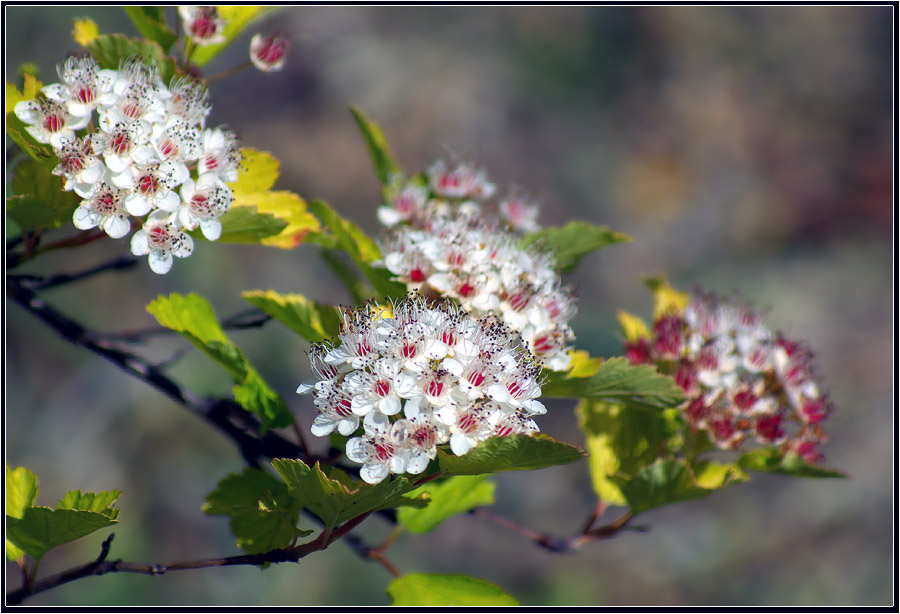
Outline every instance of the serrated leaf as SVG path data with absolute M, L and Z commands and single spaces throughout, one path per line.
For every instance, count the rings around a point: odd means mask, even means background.
M 218 44 L 198 46 L 193 49 L 190 56 L 190 62 L 201 67 L 205 65 L 223 50 L 254 20 L 258 18 L 268 10 L 261 6 L 247 6 L 221 5 L 216 7 L 220 15 L 225 21 L 223 33 L 226 40 Z
M 289 327 L 309 341 L 315 343 L 335 336 L 339 333 L 340 317 L 337 310 L 331 306 L 318 304 L 310 301 L 300 294 L 281 294 L 269 289 L 269 291 L 249 291 L 241 294 L 244 299 Z
M 324 474 L 318 462 L 311 468 L 298 459 L 274 459 L 272 465 L 286 483 L 290 494 L 316 515 L 329 527 L 334 527 L 346 521 L 368 512 L 403 506 L 422 506 L 426 504 L 425 500 L 413 499 L 402 496 L 415 488 L 414 484 L 405 478 L 397 478 L 386 480 L 374 485 L 359 481 L 354 481 L 339 469 L 331 469 L 329 475 Z
M 676 406 L 684 400 L 684 393 L 672 378 L 659 374 L 655 367 L 647 365 L 631 365 L 627 358 L 615 357 L 604 361 L 595 374 L 586 378 L 570 377 L 560 373 L 551 373 L 549 379 L 542 387 L 542 396 L 556 398 L 587 398 L 615 403 L 622 403 L 633 407 L 649 409 L 662 409 Z
M 128 5 L 123 8 L 140 33 L 145 37 L 158 43 L 166 53 L 178 38 L 167 24 L 163 7 L 157 6 L 146 6 Z M 87 43 L 82 43 L 76 39 L 82 45 Z
M 532 470 L 570 463 L 583 457 L 585 453 L 577 448 L 558 441 L 545 434 L 539 434 L 532 436 L 520 434 L 504 437 L 493 437 L 481 442 L 464 456 L 458 456 L 439 448 L 437 456 L 441 473 L 445 475 L 478 475 L 505 471 Z
M 88 45 L 99 36 L 99 30 L 97 24 L 89 18 L 74 19 L 73 26 L 72 35 L 75 42 L 84 47 Z M 126 13 L 133 7 L 126 7 Z
M 65 509 L 52 509 L 45 507 L 28 507 L 22 518 L 6 517 L 7 539 L 38 561 L 48 550 L 83 537 L 95 531 L 115 524 L 117 521 L 97 512 Z
M 292 249 L 298 246 L 312 233 L 317 233 L 322 229 L 319 221 L 307 208 L 306 202 L 298 195 L 289 191 L 269 191 L 243 196 L 240 201 L 256 206 L 259 213 L 270 214 L 283 221 L 286 225 L 279 233 L 263 238 L 260 243 L 268 246 L 286 249 Z
M 625 338 L 629 342 L 635 342 L 644 339 L 651 339 L 652 335 L 648 326 L 641 318 L 621 310 L 619 310 L 617 316 Z
M 663 275 L 644 278 L 644 284 L 654 293 L 654 320 L 666 315 L 679 314 L 683 312 L 690 300 L 689 294 L 682 292 L 671 286 Z
M 260 213 L 255 206 L 246 206 L 234 205 L 218 219 L 222 225 L 222 233 L 218 241 L 232 243 L 257 244 L 270 237 L 274 237 L 288 227 L 287 222 L 269 213 Z
M 130 38 L 121 34 L 106 34 L 98 36 L 85 46 L 94 56 L 101 68 L 108 69 L 117 69 L 121 61 L 132 56 L 139 56 L 145 63 L 155 64 L 164 83 L 168 85 L 177 72 L 177 65 L 174 58 L 167 55 L 160 44 L 155 41 L 141 38 Z
M 673 429 L 662 412 L 651 412 L 598 401 L 582 400 L 577 407 L 579 424 L 586 436 L 586 448 L 589 454 L 588 464 L 593 487 L 600 500 L 612 505 L 625 505 L 626 501 L 613 476 L 632 476 L 667 452 L 666 442 Z
M 54 229 L 70 221 L 81 199 L 73 192 L 63 191 L 63 183 L 60 177 L 52 174 L 44 164 L 32 159 L 25 159 L 15 168 L 12 186 L 16 195 L 6 198 L 6 213 L 24 230 Z
M 744 454 L 738 460 L 738 465 L 744 470 L 814 478 L 847 478 L 846 474 L 836 470 L 806 463 L 801 456 L 794 454 L 783 455 L 779 450 L 771 448 L 760 448 Z
M 22 518 L 26 509 L 32 505 L 37 494 L 38 488 L 38 480 L 36 475 L 24 467 L 19 467 L 13 470 L 7 464 L 6 469 L 6 480 L 5 484 L 6 490 L 6 515 L 15 518 Z M 24 556 L 24 551 L 18 548 L 7 539 L 5 543 L 5 553 L 7 560 L 16 560 Z
M 748 476 L 736 465 L 723 465 L 716 463 L 703 463 L 694 468 L 693 472 L 686 461 L 679 459 L 660 459 L 653 464 L 639 471 L 634 477 L 618 476 L 612 478 L 622 493 L 632 513 L 636 515 L 650 509 L 705 496 L 716 490 L 734 483 L 745 481 Z
M 273 187 L 280 175 L 280 161 L 270 153 L 252 148 L 241 148 L 240 152 L 242 157 L 237 180 L 229 185 L 236 200 L 245 195 L 267 191 Z
M 265 552 L 286 547 L 291 543 L 295 535 L 295 527 L 301 507 L 300 503 L 288 494 L 286 485 L 276 478 L 256 469 L 246 469 L 243 473 L 230 475 L 219 482 L 217 489 L 207 496 L 203 509 L 206 514 L 230 517 L 230 526 L 238 547 L 252 554 Z
M 392 599 L 392 606 L 424 607 L 449 606 L 518 606 L 519 602 L 497 586 L 486 581 L 462 575 L 424 574 L 408 574 L 393 580 L 386 590 Z
M 154 315 L 161 325 L 179 333 L 226 369 L 232 376 L 236 384 L 233 390 L 236 401 L 243 407 L 261 418 L 264 428 L 270 428 L 288 426 L 292 421 L 292 415 L 280 395 L 269 387 L 237 347 L 230 341 L 218 322 L 212 308 L 206 300 L 195 294 L 185 296 L 172 293 L 169 297 L 160 296 L 147 306 L 147 311 Z
M 355 224 L 343 218 L 324 201 L 314 200 L 309 203 L 309 207 L 318 218 L 333 234 L 337 241 L 339 248 L 346 252 L 354 261 L 373 286 L 380 299 L 391 297 L 399 298 L 406 294 L 406 286 L 390 280 L 391 275 L 389 271 L 372 267 L 371 263 L 381 258 L 382 254 L 375 242 L 363 233 Z
M 588 352 L 581 350 L 570 350 L 571 361 L 567 373 L 569 377 L 580 378 L 591 377 L 598 371 L 603 362 L 603 358 L 591 358 Z
M 95 512 L 104 515 L 112 520 L 116 520 L 120 510 L 113 508 L 113 504 L 117 501 L 121 494 L 119 490 L 104 491 L 97 493 L 84 493 L 80 490 L 69 491 L 57 505 L 57 509 L 66 509 Z
M 465 512 L 480 506 L 493 504 L 495 485 L 484 474 L 476 476 L 454 476 L 444 480 L 430 482 L 414 490 L 406 496 L 417 497 L 425 494 L 429 495 L 429 504 L 423 508 L 402 508 L 398 510 L 398 522 L 410 533 L 425 533 L 430 532 L 451 516 Z
M 520 242 L 523 247 L 537 245 L 553 254 L 560 270 L 566 272 L 573 270 L 585 255 L 615 243 L 628 242 L 634 240 L 629 235 L 583 221 L 572 221 L 562 227 L 550 227 L 525 235 Z
M 382 185 L 386 187 L 401 170 L 392 153 L 388 143 L 380 127 L 365 115 L 363 111 L 355 106 L 351 106 L 350 110 L 362 133 L 373 162 L 377 176 Z

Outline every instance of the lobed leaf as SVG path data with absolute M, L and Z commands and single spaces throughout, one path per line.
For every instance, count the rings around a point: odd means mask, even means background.
M 372 511 L 403 506 L 423 506 L 427 502 L 421 499 L 412 499 L 404 496 L 416 487 L 406 477 L 386 480 L 374 485 L 359 481 L 354 481 L 339 469 L 333 469 L 326 476 L 318 462 L 311 468 L 298 459 L 274 459 L 272 465 L 286 483 L 290 494 L 301 502 L 303 506 L 311 511 L 329 527 L 334 527 L 346 521 Z
M 351 106 L 350 110 L 362 133 L 373 162 L 378 179 L 384 187 L 391 182 L 392 178 L 402 172 L 391 151 L 388 143 L 380 127 L 365 115 L 363 111 L 355 106 Z
M 408 574 L 393 580 L 386 590 L 392 598 L 392 606 L 425 607 L 448 606 L 518 606 L 519 602 L 495 585 L 482 580 L 462 575 L 427 574 Z
M 222 233 L 218 241 L 232 243 L 257 244 L 267 239 L 278 235 L 289 225 L 283 220 L 270 213 L 259 212 L 256 206 L 250 206 L 232 205 L 227 212 L 218 219 L 222 225 Z
M 36 475 L 24 467 L 19 467 L 13 470 L 7 464 L 5 486 L 6 516 L 16 518 L 22 518 L 26 509 L 32 505 L 38 491 L 38 480 Z M 24 552 L 7 539 L 5 539 L 6 560 L 15 560 L 24 556 Z
M 616 243 L 633 241 L 632 237 L 624 233 L 612 231 L 608 228 L 581 221 L 573 221 L 561 227 L 550 227 L 525 235 L 521 241 L 523 247 L 536 245 L 552 253 L 560 270 L 566 272 L 573 270 L 584 256 L 592 252 Z
M 66 509 L 95 512 L 104 515 L 112 520 L 116 520 L 120 510 L 113 508 L 112 505 L 117 501 L 121 494 L 119 490 L 104 491 L 97 493 L 84 493 L 80 490 L 74 490 L 67 493 L 58 503 L 57 509 Z
M 676 406 L 684 400 L 684 393 L 671 377 L 660 374 L 655 367 L 647 365 L 631 365 L 627 358 L 615 357 L 604 361 L 592 376 L 580 378 L 558 373 L 551 373 L 549 379 L 542 387 L 543 396 L 554 398 L 587 398 L 615 403 L 622 403 L 636 408 L 653 409 L 662 409 Z
M 244 299 L 287 326 L 309 341 L 315 343 L 337 336 L 339 331 L 340 319 L 338 311 L 333 306 L 320 305 L 307 299 L 301 294 L 280 294 L 272 290 L 266 291 L 249 291 L 241 294 Z
M 193 49 L 189 58 L 192 63 L 201 67 L 206 64 L 233 42 L 236 37 L 253 21 L 261 16 L 270 9 L 260 6 L 246 6 L 222 5 L 217 7 L 220 15 L 225 21 L 223 33 L 226 39 L 224 42 L 218 44 L 198 46 Z
M 236 384 L 233 390 L 236 401 L 243 407 L 261 418 L 264 428 L 283 427 L 292 423 L 292 415 L 280 395 L 270 388 L 237 347 L 230 341 L 218 322 L 210 304 L 204 299 L 195 294 L 185 296 L 173 293 L 168 297 L 160 296 L 148 305 L 147 309 L 164 327 L 179 333 L 227 370 L 232 376 Z
M 16 195 L 6 198 L 7 213 L 21 229 L 28 230 L 54 229 L 61 226 L 72 219 L 73 214 L 81 199 L 73 192 L 64 192 L 62 179 L 49 171 L 45 165 L 33 159 L 25 159 L 17 166 L 12 181 L 12 188 Z
M 505 471 L 532 470 L 570 463 L 583 457 L 585 453 L 577 448 L 558 441 L 545 434 L 530 435 L 519 434 L 505 437 L 493 437 L 481 442 L 472 450 L 463 456 L 457 456 L 439 447 L 437 457 L 441 473 L 445 475 L 478 475 Z
M 78 539 L 105 527 L 114 525 L 117 521 L 103 514 L 91 511 L 64 509 L 53 509 L 45 507 L 27 507 L 21 519 L 7 515 L 6 520 L 7 539 L 34 559 L 39 560 L 50 549 Z
M 429 495 L 429 504 L 423 508 L 402 508 L 398 510 L 398 522 L 410 533 L 425 533 L 430 532 L 451 516 L 466 512 L 477 507 L 494 503 L 495 484 L 485 475 L 465 476 L 461 475 L 451 477 L 444 480 L 429 482 L 410 492 L 407 496 L 415 498 L 425 494 Z
M 177 36 L 168 25 L 165 18 L 164 7 L 158 6 L 149 6 L 127 5 L 123 8 L 140 33 L 145 37 L 158 43 L 164 52 L 168 52 L 177 39 Z M 84 45 L 80 42 L 76 36 L 76 41 Z M 78 25 L 76 21 L 76 30 Z
M 847 478 L 846 474 L 836 470 L 807 463 L 802 457 L 796 454 L 782 454 L 779 450 L 772 448 L 759 448 L 742 455 L 738 460 L 738 465 L 745 470 L 814 478 Z

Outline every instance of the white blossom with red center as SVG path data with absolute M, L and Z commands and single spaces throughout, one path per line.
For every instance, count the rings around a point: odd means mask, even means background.
M 169 161 L 161 162 L 154 161 L 140 165 L 131 165 L 121 173 L 112 177 L 112 182 L 119 187 L 129 191 L 125 201 L 126 210 L 132 215 L 140 217 L 155 209 L 171 212 L 176 210 L 181 202 L 181 198 L 176 190 L 177 186 L 189 180 L 189 173 L 186 166 Z
M 289 46 L 289 41 L 283 36 L 276 34 L 264 37 L 259 32 L 251 38 L 250 49 L 250 58 L 255 67 L 264 72 L 273 72 L 281 70 L 285 62 L 287 50 Z
M 44 86 L 43 91 L 49 99 L 66 105 L 67 110 L 73 117 L 81 119 L 89 117 L 95 108 L 115 104 L 116 94 L 112 91 L 119 74 L 114 70 L 101 70 L 93 58 L 87 57 L 69 57 L 63 66 L 58 66 L 57 71 L 61 82 Z
M 201 81 L 185 76 L 177 76 L 172 81 L 169 88 L 164 90 L 162 96 L 169 119 L 178 117 L 191 125 L 204 125 L 206 118 L 211 111 L 212 106 L 209 100 L 208 88 Z
M 237 182 L 239 169 L 242 158 L 236 136 L 230 131 L 217 128 L 204 130 L 201 136 L 201 148 L 199 156 L 198 171 L 201 175 L 207 173 L 215 173 L 225 182 Z
M 26 125 L 25 130 L 39 143 L 48 143 L 55 148 L 59 148 L 65 143 L 74 141 L 76 137 L 75 131 L 86 127 L 90 120 L 90 115 L 82 117 L 77 117 L 71 114 L 63 102 L 52 100 L 46 97 L 37 99 L 17 102 L 14 108 L 14 115 Z
M 111 238 L 121 238 L 129 232 L 131 226 L 124 203 L 127 192 L 105 181 L 101 181 L 93 186 L 93 190 L 88 197 L 83 200 L 73 215 L 73 222 L 76 228 L 84 230 L 99 227 Z
M 409 298 L 394 305 L 387 311 L 368 306 L 345 312 L 338 346 L 329 343 L 315 344 L 309 356 L 317 382 L 297 388 L 300 394 L 312 393 L 317 412 L 312 431 L 318 437 L 336 430 L 345 435 L 356 432 L 362 420 L 364 433 L 347 441 L 347 458 L 362 465 L 361 475 L 366 482 L 378 483 L 390 474 L 421 473 L 436 454 L 437 447 L 449 443 L 453 454 L 463 454 L 488 437 L 537 432 L 532 417 L 546 411 L 536 399 L 540 394 L 540 367 L 519 336 L 494 316 L 475 319 L 453 303 L 444 301 L 432 307 L 421 298 Z M 491 393 L 493 385 L 502 385 L 505 396 Z
M 220 15 L 216 6 L 194 6 L 178 6 L 179 14 L 183 21 L 185 31 L 194 43 L 199 46 L 223 43 L 227 40 L 224 34 L 225 21 Z
M 152 129 L 149 123 L 142 121 L 132 121 L 127 118 L 116 108 L 112 108 L 104 116 L 100 123 L 101 134 L 94 141 L 94 146 L 98 153 L 102 154 L 105 162 L 111 173 L 116 174 L 122 173 L 132 164 L 144 164 L 154 159 L 154 153 L 149 144 Z
M 222 226 L 218 218 L 230 208 L 233 196 L 229 187 L 214 173 L 205 173 L 200 176 L 196 182 L 191 179 L 186 179 L 181 187 L 181 203 L 178 213 L 178 219 L 185 228 L 194 229 L 199 226 L 204 236 L 211 241 L 217 240 L 221 236 Z
M 193 250 L 193 240 L 181 227 L 170 221 L 170 214 L 164 211 L 156 211 L 149 216 L 143 227 L 132 236 L 131 247 L 132 253 L 137 256 L 148 255 L 148 262 L 152 271 L 158 274 L 165 274 L 171 269 L 173 262 L 173 257 L 184 258 L 190 256 Z
M 106 176 L 106 167 L 102 160 L 94 154 L 90 136 L 61 143 L 61 147 L 56 150 L 59 163 L 53 170 L 53 175 L 63 176 L 63 190 L 68 191 L 74 191 L 82 197 L 87 197 L 92 190 L 94 185 Z
M 750 439 L 767 446 L 778 446 L 783 452 L 799 454 L 808 462 L 815 463 L 823 458 L 817 447 L 827 440 L 821 424 L 831 411 L 831 404 L 814 378 L 810 351 L 802 345 L 768 329 L 761 314 L 742 302 L 725 300 L 711 295 L 698 295 L 692 297 L 684 311 L 665 314 L 654 322 L 652 337 L 626 344 L 626 353 L 632 362 L 657 364 L 662 371 L 671 373 L 689 397 L 680 409 L 692 429 L 706 432 L 713 443 L 721 449 L 737 449 Z

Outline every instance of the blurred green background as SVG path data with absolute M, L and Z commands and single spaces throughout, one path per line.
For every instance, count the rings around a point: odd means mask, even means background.
M 678 285 L 740 294 L 771 310 L 770 324 L 810 343 L 837 410 L 828 422 L 827 464 L 850 473 L 849 481 L 813 481 L 767 476 L 711 496 L 642 515 L 647 533 L 628 532 L 570 555 L 554 555 L 478 517 L 456 517 L 426 536 L 403 536 L 388 553 L 400 570 L 468 574 L 494 581 L 527 605 L 841 606 L 890 605 L 892 597 L 893 406 L 891 8 L 890 7 L 558 7 L 283 7 L 250 29 L 205 72 L 209 76 L 245 61 L 250 35 L 277 27 L 295 41 L 283 73 L 245 72 L 212 85 L 212 125 L 227 123 L 249 146 L 271 151 L 283 162 L 279 187 L 326 200 L 375 235 L 379 187 L 346 104 L 357 103 L 383 126 L 397 156 L 408 169 L 421 169 L 449 151 L 484 166 L 502 190 L 516 184 L 541 200 L 544 225 L 581 218 L 630 233 L 636 240 L 590 256 L 568 280 L 579 285 L 578 346 L 601 356 L 620 352 L 615 313 L 620 308 L 649 316 L 651 302 L 638 277 L 663 271 Z M 200 506 L 219 479 L 242 466 L 231 444 L 173 403 L 99 359 L 66 344 L 13 304 L 7 311 L 6 461 L 33 469 L 40 476 L 39 504 L 53 504 L 68 488 L 124 490 L 112 556 L 143 562 L 168 562 L 237 553 L 225 519 L 204 517 Z M 145 266 L 47 292 L 47 300 L 99 330 L 125 330 L 154 324 L 143 307 L 159 293 L 194 291 L 210 299 L 221 317 L 245 309 L 240 290 L 259 289 L 299 292 L 321 301 L 349 301 L 321 264 L 314 246 L 291 250 L 203 243 L 167 276 L 157 277 Z M 156 578 L 120 574 L 80 581 L 31 599 L 31 605 L 387 605 L 388 572 L 338 544 L 298 565 L 179 572 Z M 496 511 L 535 529 L 562 535 L 577 531 L 594 504 L 585 465 L 499 476 Z M 91 16 L 104 32 L 136 33 L 119 8 L 6 6 L 6 79 L 25 61 L 36 62 L 46 83 L 56 80 L 55 65 L 77 49 L 69 34 L 73 17 Z M 262 374 L 281 392 L 304 424 L 311 422 L 312 402 L 292 392 L 309 375 L 305 343 L 273 322 L 261 330 L 232 334 Z M 127 241 L 104 240 L 78 250 L 44 256 L 21 268 L 23 272 L 76 271 L 129 252 Z M 229 378 L 193 351 L 171 366 L 171 373 L 199 393 L 228 394 Z M 52 553 L 41 567 L 46 574 L 96 557 L 103 532 Z M 540 427 L 554 436 L 579 444 L 571 402 L 555 402 Z M 166 339 L 137 349 L 163 361 L 186 344 Z M 374 543 L 386 536 L 389 528 L 375 518 L 362 531 Z

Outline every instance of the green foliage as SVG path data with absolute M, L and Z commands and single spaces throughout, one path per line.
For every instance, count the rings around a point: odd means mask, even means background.
M 845 474 L 836 470 L 817 466 L 806 463 L 801 456 L 794 454 L 783 455 L 779 450 L 771 448 L 760 448 L 744 454 L 738 460 L 738 465 L 745 470 L 813 478 L 847 478 Z
M 437 457 L 441 473 L 445 475 L 476 475 L 506 471 L 531 470 L 569 463 L 584 457 L 584 453 L 577 448 L 558 441 L 545 434 L 530 435 L 518 434 L 505 437 L 493 437 L 481 442 L 472 450 L 463 456 L 456 456 L 449 452 L 439 448 Z
M 260 470 L 247 468 L 243 473 L 230 475 L 219 482 L 217 489 L 208 495 L 203 509 L 207 515 L 229 516 L 230 526 L 238 547 L 252 554 L 288 547 L 297 536 L 307 535 L 312 532 L 297 530 L 296 525 L 301 507 L 300 502 L 290 496 L 284 483 Z
M 640 470 L 634 477 L 618 476 L 611 478 L 621 492 L 633 514 L 638 514 L 651 509 L 690 499 L 699 498 L 731 484 L 746 481 L 748 476 L 736 465 L 707 462 L 692 467 L 683 459 L 659 459 L 651 465 Z
M 140 33 L 145 37 L 158 43 L 164 52 L 168 52 L 177 39 L 176 35 L 166 23 L 164 8 L 159 6 L 144 6 L 128 5 L 123 8 Z
M 148 305 L 147 310 L 166 328 L 176 331 L 225 368 L 232 376 L 236 384 L 233 390 L 236 401 L 243 407 L 261 418 L 264 428 L 283 427 L 292 423 L 292 415 L 281 397 L 269 387 L 240 351 L 228 338 L 220 326 L 210 305 L 206 300 L 194 294 L 185 296 L 172 293 L 169 297 L 160 296 Z
M 315 343 L 334 337 L 339 333 L 340 317 L 338 311 L 332 306 L 318 304 L 307 299 L 301 294 L 281 294 L 270 290 L 268 291 L 250 291 L 242 293 L 243 298 L 263 311 L 284 324 L 309 341 Z
M 612 231 L 608 228 L 581 221 L 572 221 L 562 227 L 550 227 L 525 235 L 522 239 L 522 246 L 536 245 L 552 253 L 561 271 L 566 272 L 572 271 L 580 261 L 583 256 L 612 244 L 633 241 L 632 237 L 624 233 Z
M 414 498 L 428 493 L 430 502 L 426 507 L 418 509 L 414 508 L 402 508 L 398 510 L 398 522 L 410 533 L 425 533 L 430 532 L 451 516 L 466 512 L 477 507 L 494 503 L 495 486 L 485 474 L 474 476 L 454 476 L 444 480 L 430 482 L 414 490 L 406 496 Z
M 671 438 L 678 430 L 677 419 L 671 414 L 663 412 L 652 412 L 599 401 L 581 400 L 577 409 L 580 425 L 586 436 L 586 448 L 590 455 L 588 461 L 593 487 L 600 500 L 613 505 L 626 505 L 626 500 L 612 476 L 632 476 L 668 452 Z
M 500 588 L 488 582 L 462 575 L 424 574 L 408 574 L 396 579 L 388 586 L 387 591 L 391 597 L 393 606 L 423 607 L 448 606 L 518 606 L 519 602 Z
M 23 77 L 23 88 L 21 92 L 14 83 L 5 82 L 5 107 L 6 133 L 19 148 L 48 171 L 52 171 L 58 162 L 50 144 L 39 144 L 26 130 L 26 125 L 13 113 L 16 103 L 26 100 L 31 100 L 38 96 L 42 85 L 32 74 L 26 73 Z M 7 199 L 7 208 L 9 208 L 9 199 Z
M 259 6 L 244 6 L 225 5 L 217 7 L 221 16 L 225 20 L 225 24 L 223 33 L 226 39 L 223 43 L 193 47 L 189 60 L 197 66 L 204 66 L 223 50 L 253 21 L 261 16 L 270 9 Z
M 16 167 L 12 183 L 13 191 L 17 194 L 6 199 L 7 214 L 24 230 L 30 231 L 56 228 L 71 220 L 74 212 L 81 200 L 74 192 L 63 191 L 63 182 L 61 178 L 53 174 L 43 165 L 34 159 L 26 159 Z
M 423 499 L 412 499 L 402 496 L 416 487 L 406 478 L 396 478 L 392 480 L 385 480 L 375 485 L 353 480 L 345 473 L 338 469 L 331 469 L 326 476 L 318 462 L 311 468 L 298 459 L 274 459 L 271 464 L 287 484 L 290 494 L 316 515 L 329 527 L 334 527 L 346 521 L 366 513 L 383 509 L 405 506 L 424 506 L 427 502 Z
M 261 213 L 256 206 L 246 206 L 234 205 L 218 219 L 222 225 L 222 233 L 218 241 L 230 243 L 257 244 L 261 243 L 264 239 L 278 235 L 288 226 L 287 222 L 270 213 Z
M 367 236 L 353 223 L 343 218 L 326 203 L 322 201 L 316 200 L 309 203 L 310 208 L 324 225 L 331 231 L 337 241 L 338 247 L 350 255 L 376 290 L 378 298 L 401 297 L 406 294 L 406 286 L 390 280 L 391 274 L 385 269 L 377 269 L 371 266 L 371 263 L 381 258 L 382 254 L 375 242 Z
M 105 516 L 112 520 L 116 520 L 120 511 L 112 507 L 122 493 L 117 490 L 105 491 L 98 493 L 84 493 L 80 490 L 75 490 L 67 493 L 58 503 L 57 509 L 66 509 L 95 512 Z
M 557 398 L 587 398 L 615 403 L 621 403 L 632 407 L 650 409 L 662 409 L 676 406 L 684 400 L 683 390 L 670 377 L 659 374 L 653 365 L 631 365 L 626 358 L 619 357 L 605 360 L 591 377 L 580 378 L 558 373 L 551 373 L 549 380 L 542 387 L 543 396 Z
M 117 69 L 123 60 L 133 56 L 139 56 L 145 63 L 158 66 L 160 76 L 165 84 L 169 84 L 178 71 L 175 59 L 167 55 L 163 48 L 157 41 L 140 38 L 130 38 L 121 34 L 107 34 L 98 36 L 84 46 L 92 53 L 100 66 L 105 69 Z
M 392 178 L 402 172 L 391 151 L 388 143 L 380 127 L 366 116 L 362 110 L 355 106 L 351 106 L 350 110 L 362 133 L 375 167 L 376 175 L 384 187 L 391 183 Z
M 19 467 L 13 470 L 7 464 L 5 484 L 6 488 L 6 516 L 16 518 L 22 518 L 26 509 L 32 505 L 38 491 L 38 480 L 36 475 L 24 467 Z M 15 560 L 23 556 L 24 552 L 6 538 L 5 547 L 7 560 Z

